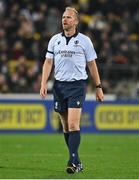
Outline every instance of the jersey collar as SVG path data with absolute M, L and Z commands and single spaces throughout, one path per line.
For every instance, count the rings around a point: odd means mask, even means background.
M 77 29 L 75 33 L 75 34 L 70 37 L 76 37 L 78 34 L 79 33 Z M 64 31 L 62 32 L 62 36 L 65 36 L 66 38 Z

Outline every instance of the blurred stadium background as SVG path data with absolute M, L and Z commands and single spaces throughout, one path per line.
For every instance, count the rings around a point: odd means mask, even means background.
M 103 84 L 104 92 L 108 94 L 116 94 L 117 98 L 135 98 L 139 97 L 139 17 L 139 1 L 137 0 L 90 0 L 35 0 L 37 1 L 29 0 L 24 0 L 20 1 L 16 0 L 0 0 L 0 93 L 39 93 L 42 64 L 44 60 L 48 42 L 51 36 L 56 33 L 61 31 L 61 16 L 63 11 L 66 6 L 74 6 L 80 12 L 80 22 L 79 31 L 88 35 L 93 40 L 98 56 L 98 64 Z M 88 81 L 88 93 L 96 91 L 90 79 Z M 53 75 L 52 73 L 49 83 L 49 93 L 52 93 L 53 81 Z
M 56 134 L 62 130 L 57 115 L 53 110 L 52 94 L 54 78 L 52 73 L 48 83 L 48 101 L 42 101 L 39 96 L 42 66 L 44 60 L 48 42 L 52 35 L 61 31 L 61 16 L 66 6 L 73 6 L 80 12 L 80 20 L 79 31 L 89 36 L 92 40 L 98 56 L 97 62 L 102 82 L 105 95 L 105 100 L 103 104 L 99 104 L 94 101 L 95 87 L 90 77 L 88 78 L 87 97 L 83 111 L 81 127 L 84 132 L 96 133 L 100 132 L 102 134 L 84 134 L 81 147 L 81 157 L 85 164 L 87 173 L 72 178 L 139 178 L 139 171 L 138 167 L 139 159 L 139 148 L 138 137 L 139 127 L 139 0 L 20 0 L 0 0 L 0 134 L 0 178 L 70 178 L 62 171 L 65 166 L 67 149 L 64 145 L 62 134 Z M 105 132 L 111 133 L 115 132 L 120 134 L 111 135 L 111 134 L 104 135 Z M 8 135 L 17 132 L 22 134 Z M 125 132 L 130 132 L 130 134 L 121 134 Z M 35 134 L 26 134 L 31 132 Z

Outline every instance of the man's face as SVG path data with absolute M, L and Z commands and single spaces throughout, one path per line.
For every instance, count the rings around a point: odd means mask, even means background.
M 74 28 L 75 29 L 78 23 L 77 17 L 76 16 L 74 12 L 75 11 L 70 10 L 66 10 L 63 14 L 62 18 L 62 22 L 63 30 L 69 30 Z

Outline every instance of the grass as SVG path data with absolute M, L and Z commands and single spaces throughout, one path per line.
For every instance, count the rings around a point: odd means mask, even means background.
M 3 179 L 54 179 L 135 179 L 139 178 L 139 134 L 124 134 L 120 135 L 115 134 L 103 135 L 82 134 L 82 140 L 80 148 L 80 156 L 85 168 L 85 172 L 71 175 L 67 174 L 65 171 L 66 164 L 68 156 L 68 152 L 62 134 L 53 135 L 43 134 L 14 134 L 10 135 L 6 134 L 0 134 L 0 178 Z

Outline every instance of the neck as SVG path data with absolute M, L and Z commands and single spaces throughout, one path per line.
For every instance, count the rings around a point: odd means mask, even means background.
M 69 37 L 73 36 L 76 32 L 76 29 L 72 29 L 74 30 L 64 30 L 64 32 L 65 36 Z

